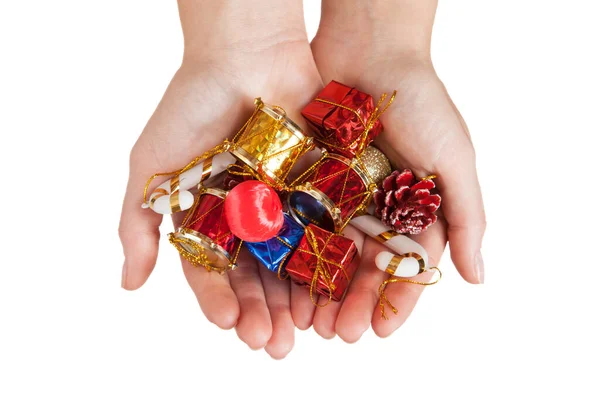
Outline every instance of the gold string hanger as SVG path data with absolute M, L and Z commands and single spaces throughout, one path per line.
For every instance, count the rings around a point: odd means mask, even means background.
M 160 176 L 178 176 L 194 167 L 199 164 L 199 162 L 213 157 L 218 154 L 222 153 L 228 150 L 231 144 L 227 139 L 224 142 L 216 146 L 212 149 L 206 152 L 201 155 L 196 157 L 184 167 L 175 171 L 167 172 L 156 173 L 149 178 L 146 183 L 144 188 L 143 195 L 143 203 L 148 203 L 147 196 L 148 190 L 153 180 Z
M 155 178 L 162 176 L 178 176 L 196 166 L 201 161 L 209 159 L 216 155 L 230 150 L 234 144 L 226 138 L 222 143 L 196 157 L 182 168 L 173 171 L 156 173 L 148 179 L 145 185 L 143 193 L 143 204 L 148 202 L 147 197 L 148 189 Z M 255 108 L 252 115 L 243 125 L 234 136 L 234 140 L 245 131 L 249 123 L 259 110 L 263 103 L 258 97 L 255 101 Z M 164 194 L 161 190 L 160 194 Z
M 276 119 L 269 113 L 264 112 L 271 118 L 275 120 L 275 124 L 267 125 L 264 129 L 256 130 L 250 134 L 247 130 L 250 121 L 254 120 L 256 115 L 265 105 L 260 98 L 255 98 L 255 111 L 243 128 L 235 136 L 232 143 L 232 149 L 241 149 L 247 151 L 243 146 L 251 143 L 256 138 L 266 138 L 267 142 L 265 148 L 260 150 L 261 159 L 250 153 L 251 158 L 255 159 L 255 166 L 249 166 L 249 168 L 256 167 L 257 171 L 253 176 L 258 179 L 280 191 L 289 191 L 289 187 L 285 182 L 293 166 L 301 156 L 314 147 L 314 143 L 313 138 L 305 135 L 306 134 L 289 119 L 287 124 L 292 126 L 286 126 L 286 114 L 282 107 L 274 105 L 269 106 L 270 109 L 278 111 Z M 299 139 L 299 142 L 279 150 L 270 153 L 276 143 L 276 138 L 283 125 L 291 135 Z M 262 166 L 272 160 L 283 155 L 287 155 L 287 170 L 281 168 L 277 171 L 262 170 Z M 270 179 L 264 179 L 261 175 L 261 170 L 266 176 Z M 300 134 L 301 138 L 297 135 Z
M 388 305 L 395 315 L 399 311 L 395 308 L 386 295 L 385 290 L 388 285 L 394 283 L 403 283 L 401 282 L 425 286 L 430 286 L 435 284 L 439 282 L 442 277 L 442 273 L 440 269 L 436 266 L 427 269 L 423 272 L 432 271 L 437 271 L 438 275 L 434 281 L 426 282 L 419 281 L 407 278 L 389 278 L 383 281 L 378 290 L 379 294 L 379 303 L 381 314 L 382 319 L 389 320 L 385 312 L 385 305 Z
M 322 254 L 326 249 L 331 239 L 337 235 L 330 232 L 329 236 L 325 242 L 322 249 L 319 248 L 318 241 L 311 228 L 307 227 L 305 230 L 305 237 L 312 251 L 308 251 L 301 248 L 295 250 L 316 257 L 317 261 L 310 286 L 310 297 L 313 304 L 318 307 L 325 307 L 333 300 L 333 292 L 336 288 L 336 287 L 332 280 L 332 276 L 328 268 L 325 267 L 325 263 L 336 267 L 342 271 L 347 281 L 350 281 L 348 274 L 344 266 L 336 262 L 336 261 L 325 258 Z M 316 288 L 319 282 L 319 278 L 327 288 L 329 296 L 327 303 L 323 304 L 319 304 L 315 297 Z
M 365 182 L 365 191 L 356 194 L 347 199 L 343 199 L 350 172 L 354 167 L 353 161 L 358 159 L 354 159 L 343 169 L 319 178 L 314 181 L 304 182 L 312 185 L 316 185 L 322 182 L 344 175 L 342 190 L 340 194 L 340 198 L 337 202 L 332 199 L 330 199 L 338 210 L 343 205 L 358 198 L 362 198 L 360 203 L 342 223 L 340 227 L 336 228 L 336 232 L 342 232 L 356 214 L 367 207 L 371 200 L 373 194 L 377 187 L 367 170 L 363 164 L 363 170 L 367 173 L 367 177 L 369 182 Z M 298 186 L 301 181 L 308 178 L 313 172 L 317 174 L 322 164 L 329 156 L 328 152 L 324 150 L 319 160 L 313 164 L 299 176 L 290 184 L 291 190 Z M 299 215 L 308 220 L 312 220 L 294 208 L 294 211 Z M 319 224 L 312 221 L 315 225 Z
M 398 91 L 394 90 L 387 104 L 380 110 L 382 104 L 388 96 L 388 94 L 384 92 L 381 96 L 369 118 L 365 122 L 364 120 L 358 111 L 342 104 L 320 98 L 316 98 L 315 101 L 339 107 L 351 112 L 356 115 L 359 121 L 364 128 L 363 132 L 347 146 L 343 147 L 320 138 L 315 139 L 330 147 L 341 150 L 346 150 L 356 144 L 360 140 L 356 155 L 360 155 L 366 146 L 365 145 L 368 134 L 378 119 L 391 105 L 395 99 L 397 92 Z

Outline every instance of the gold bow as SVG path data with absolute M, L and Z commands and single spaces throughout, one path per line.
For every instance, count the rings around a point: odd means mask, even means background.
M 383 93 L 380 98 L 369 118 L 365 122 L 357 110 L 351 108 L 344 105 L 320 98 L 316 98 L 315 101 L 335 106 L 349 111 L 355 114 L 364 128 L 363 132 L 347 147 L 342 147 L 319 138 L 317 140 L 333 148 L 344 150 L 359 142 L 359 145 L 357 149 L 356 155 L 360 155 L 366 146 L 368 134 L 379 118 L 391 105 L 395 99 L 397 92 L 394 90 L 387 104 L 380 110 L 381 105 L 387 98 L 387 93 Z
M 333 294 L 332 294 L 336 287 L 332 280 L 332 276 L 325 264 L 333 265 L 341 270 L 345 276 L 346 280 L 350 280 L 344 266 L 332 260 L 325 258 L 322 254 L 327 248 L 330 241 L 337 234 L 331 233 L 324 244 L 322 249 L 319 248 L 317 239 L 314 233 L 310 227 L 305 228 L 306 239 L 312 251 L 299 248 L 295 250 L 316 257 L 317 261 L 310 286 L 310 298 L 314 305 L 320 307 L 326 307 L 332 300 Z M 319 304 L 315 298 L 315 292 L 320 279 L 328 289 L 329 297 L 327 303 L 323 304 Z

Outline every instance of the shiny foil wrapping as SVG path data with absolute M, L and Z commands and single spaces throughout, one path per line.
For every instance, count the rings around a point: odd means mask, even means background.
M 376 120 L 363 143 L 361 143 L 361 137 L 366 128 L 363 122 L 368 121 L 375 109 L 375 103 L 372 96 L 332 80 L 317 96 L 316 99 L 312 101 L 302 110 L 302 114 L 316 135 L 316 139 L 322 147 L 333 153 L 341 154 L 349 158 L 356 156 L 358 150 L 368 146 L 381 132 L 383 127 L 380 121 Z M 340 105 L 328 104 L 335 103 Z M 356 114 L 360 115 L 360 119 Z
M 304 235 L 304 227 L 297 222 L 290 216 L 284 213 L 284 223 L 276 237 L 263 242 L 244 242 L 244 245 L 255 258 L 268 269 L 279 274 L 284 277 L 285 267 L 293 251 L 298 245 Z
M 246 127 L 235 139 L 231 152 L 234 156 L 254 170 L 264 182 L 270 184 L 277 190 L 284 187 L 287 176 L 299 158 L 314 147 L 312 138 L 304 135 L 302 131 L 294 122 L 289 119 L 281 108 L 267 106 L 257 98 L 257 109 L 247 123 Z
M 326 281 L 320 273 L 313 290 L 328 298 L 331 293 L 332 300 L 339 301 L 343 298 L 344 294 L 356 271 L 358 264 L 357 248 L 352 240 L 343 236 L 329 232 L 313 225 L 309 225 L 306 229 L 312 232 L 311 236 L 305 234 L 287 264 L 286 269 L 291 279 L 298 284 L 311 286 L 320 255 L 321 264 L 330 277 L 331 286 Z M 314 237 L 316 241 L 316 248 L 311 244 L 310 237 Z
M 288 201 L 289 207 L 299 221 L 305 225 L 312 223 L 330 231 L 339 231 L 346 220 L 352 217 L 366 197 L 370 195 L 368 191 L 368 180 L 365 173 L 361 171 L 360 166 L 352 161 L 336 155 L 331 155 L 319 162 L 311 173 L 307 175 L 296 189 L 289 194 Z
M 189 211 L 180 228 L 173 234 L 173 238 L 181 240 L 177 244 L 173 243 L 184 257 L 194 263 L 222 271 L 228 269 L 233 256 L 237 253 L 237 248 L 240 244 L 240 240 L 230 231 L 225 215 L 224 202 L 227 192 L 221 189 L 207 188 L 199 194 L 195 204 Z

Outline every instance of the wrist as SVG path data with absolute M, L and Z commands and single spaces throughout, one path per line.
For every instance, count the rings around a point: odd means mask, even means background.
M 431 34 L 438 0 L 375 0 L 371 2 L 367 2 L 360 0 L 323 0 L 321 20 L 317 36 L 324 40 L 327 38 L 340 41 L 353 41 L 357 43 L 364 43 L 372 53 L 383 55 L 398 54 L 412 54 L 420 58 L 430 58 Z
M 204 58 L 218 53 L 222 54 L 231 51 L 248 51 L 255 52 L 272 47 L 285 42 L 307 40 L 306 31 L 304 24 L 302 4 L 302 0 L 294 0 L 273 2 L 269 0 L 255 0 L 251 2 L 244 0 L 179 0 L 179 9 L 184 39 L 184 58 Z

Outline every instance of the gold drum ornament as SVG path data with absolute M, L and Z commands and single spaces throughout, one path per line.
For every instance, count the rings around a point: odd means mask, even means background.
M 286 189 L 286 182 L 288 175 L 298 159 L 308 151 L 313 150 L 314 146 L 312 137 L 305 136 L 301 128 L 288 118 L 281 107 L 265 105 L 258 97 L 255 101 L 256 109 L 244 127 L 233 140 L 233 144 L 230 152 L 237 158 L 253 170 L 259 178 L 278 190 Z

